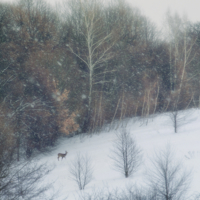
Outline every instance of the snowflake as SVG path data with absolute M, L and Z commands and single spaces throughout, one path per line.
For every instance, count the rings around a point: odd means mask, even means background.
M 84 94 L 83 93 L 81 97 L 83 98 L 81 99 L 86 99 L 88 97 Z
M 59 66 L 63 66 L 62 65 L 58 60 L 57 63 Z

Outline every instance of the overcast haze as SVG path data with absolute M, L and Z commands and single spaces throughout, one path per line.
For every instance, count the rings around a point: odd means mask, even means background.
M 147 16 L 154 22 L 158 25 L 161 26 L 163 22 L 165 14 L 167 10 L 171 10 L 172 12 L 176 12 L 180 14 L 181 15 L 185 15 L 187 16 L 189 20 L 194 21 L 192 22 L 200 21 L 200 10 L 199 12 L 200 6 L 200 0 L 128 0 L 132 5 L 138 7 L 145 16 Z M 61 0 L 45 0 L 48 2 L 55 5 L 55 2 L 61 2 Z M 0 0 L 2 2 L 6 2 L 15 1 L 17 0 Z
M 149 17 L 155 22 L 160 25 L 161 25 L 164 19 L 165 14 L 169 8 L 172 12 L 177 12 L 181 15 L 185 15 L 189 18 L 188 19 L 194 22 L 196 21 L 200 21 L 200 11 L 199 13 L 200 5 L 200 0 L 128 0 L 134 5 L 135 5 L 140 8 L 140 9 L 145 15 Z

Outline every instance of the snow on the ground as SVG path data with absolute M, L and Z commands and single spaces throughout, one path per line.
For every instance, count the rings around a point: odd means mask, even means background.
M 122 188 L 130 184 L 135 184 L 138 186 L 144 184 L 146 180 L 146 172 L 148 169 L 148 163 L 155 153 L 164 148 L 170 144 L 178 158 L 182 161 L 186 168 L 192 171 L 192 180 L 189 192 L 191 193 L 200 193 L 200 189 L 199 185 L 200 181 L 200 110 L 190 109 L 192 110 L 184 111 L 181 113 L 184 118 L 180 121 L 181 125 L 178 129 L 178 133 L 174 133 L 174 129 L 168 113 L 149 117 L 148 119 L 129 119 L 126 128 L 130 132 L 132 137 L 136 139 L 138 146 L 142 149 L 143 155 L 143 160 L 139 170 L 130 178 L 126 178 L 121 174 L 113 169 L 112 161 L 109 156 L 111 153 L 112 143 L 116 138 L 116 134 L 119 130 L 106 131 L 106 129 L 100 133 L 89 136 L 78 136 L 70 138 L 62 138 L 59 142 L 59 144 L 55 151 L 50 152 L 49 154 L 41 155 L 37 157 L 37 162 L 41 163 L 46 162 L 50 167 L 54 166 L 53 170 L 43 182 L 53 182 L 53 187 L 55 191 L 59 190 L 59 197 L 56 199 L 62 199 L 65 197 L 70 200 L 78 199 L 79 189 L 75 182 L 70 178 L 69 167 L 70 162 L 74 159 L 77 153 L 86 154 L 91 157 L 94 168 L 94 178 L 85 188 L 84 192 L 90 192 L 94 190 L 94 188 L 104 188 L 108 189 Z M 64 153 L 65 151 L 69 151 L 65 159 L 58 161 L 57 156 L 58 153 Z

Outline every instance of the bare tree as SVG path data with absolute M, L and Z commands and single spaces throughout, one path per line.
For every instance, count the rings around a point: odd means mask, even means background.
M 80 190 L 84 190 L 85 186 L 93 179 L 93 168 L 91 158 L 87 155 L 81 155 L 79 152 L 76 156 L 76 158 L 71 162 L 70 169 L 71 179 L 75 181 L 77 184 Z
M 177 110 L 170 112 L 170 118 L 173 124 L 175 134 L 176 133 L 177 133 L 179 118 L 178 120 L 179 111 Z
M 195 44 L 196 46 L 197 37 L 190 37 L 189 35 L 190 25 L 187 18 L 181 18 L 178 14 L 173 15 L 169 12 L 167 15 L 167 21 L 166 25 L 168 33 L 169 47 L 169 60 L 170 70 L 169 74 L 170 88 L 170 97 L 172 105 L 172 109 L 176 112 L 182 107 L 187 108 L 190 104 L 193 98 L 194 93 L 189 91 L 190 83 L 193 78 L 195 78 L 190 75 L 193 73 L 188 73 L 191 67 L 191 63 L 196 59 L 196 51 Z
M 79 193 L 77 200 L 114 200 L 115 198 L 115 196 L 111 193 L 113 192 L 107 191 L 107 188 L 94 188 L 93 187 L 92 192 L 89 192 Z
M 143 188 L 138 188 L 138 186 L 134 185 L 130 185 L 128 186 L 124 189 L 125 190 L 120 191 L 118 195 L 117 194 L 116 199 L 121 200 L 160 200 L 157 195 L 157 192 L 154 190 L 150 190 L 152 189 L 141 187 Z
M 105 63 L 112 58 L 113 58 L 113 54 L 111 50 L 118 40 L 117 31 L 119 25 L 109 31 L 105 29 L 105 25 L 104 16 L 103 12 L 104 4 L 96 0 L 71 0 L 67 5 L 67 10 L 72 16 L 67 16 L 71 25 L 76 33 L 77 37 L 79 37 L 80 43 L 76 44 L 76 41 L 70 42 L 66 45 L 71 52 L 71 53 L 75 55 L 79 61 L 86 67 L 85 71 L 88 73 L 84 76 L 88 78 L 89 87 L 88 100 L 88 106 L 87 104 L 88 111 L 85 124 L 88 126 L 90 119 L 92 110 L 92 99 L 93 89 L 95 85 L 102 85 L 105 81 L 98 78 L 106 73 L 110 73 L 114 70 L 108 71 L 105 67 Z M 105 68 L 106 69 L 100 72 L 99 71 Z
M 165 150 L 159 151 L 159 153 L 155 153 L 155 156 L 151 162 L 152 164 L 153 169 L 148 169 L 148 178 L 149 182 L 148 182 L 151 189 L 156 191 L 159 198 L 159 199 L 166 200 L 181 200 L 185 199 L 187 190 L 190 182 L 190 179 L 191 173 L 186 171 L 184 168 L 183 164 L 179 161 L 176 160 L 174 155 L 174 151 L 172 151 L 170 146 L 167 146 Z
M 135 140 L 131 138 L 130 133 L 131 132 L 128 132 L 124 129 L 123 128 L 119 134 L 117 134 L 117 139 L 113 144 L 113 148 L 111 151 L 111 155 L 109 156 L 114 162 L 114 166 L 115 170 L 120 172 L 124 174 L 126 178 L 132 175 L 138 168 L 141 162 L 142 158 L 141 150 L 137 147 Z
M 173 111 L 169 112 L 169 116 L 171 121 L 174 128 L 174 132 L 177 133 L 179 128 L 182 126 L 187 124 L 195 120 L 195 118 L 191 118 L 191 116 L 192 110 L 185 112 L 186 111 L 182 111 L 175 109 L 176 110 L 171 110 Z
M 49 184 L 41 184 L 41 183 L 44 178 L 51 170 L 46 164 L 43 164 L 39 165 L 34 163 L 29 161 L 13 162 L 13 163 L 9 165 L 9 169 L 0 178 L 0 195 L 2 200 L 7 200 L 7 199 L 11 200 L 26 199 L 32 200 L 41 198 L 42 199 L 54 199 L 54 193 L 51 197 L 46 195 L 46 193 L 50 188 L 51 190 L 51 183 Z
M 80 193 L 79 197 L 77 200 L 79 199 L 84 200 L 162 200 L 158 198 L 157 195 L 156 191 L 152 191 L 147 188 L 138 188 L 138 186 L 134 185 L 129 185 L 122 189 L 116 188 L 111 190 L 110 192 L 108 188 L 104 188 L 98 189 L 100 188 L 95 188 L 89 193 Z
M 45 194 L 51 187 L 51 183 L 47 184 L 40 184 L 46 176 L 53 168 L 44 164 L 37 164 L 32 160 L 26 160 L 22 159 L 17 162 L 18 154 L 17 150 L 15 146 L 16 142 L 15 137 L 13 134 L 13 127 L 4 115 L 3 110 L 0 110 L 0 169 L 0 200 L 15 200 L 22 199 L 26 200 L 43 199 L 49 199 L 47 200 L 53 199 L 53 196 L 46 196 Z

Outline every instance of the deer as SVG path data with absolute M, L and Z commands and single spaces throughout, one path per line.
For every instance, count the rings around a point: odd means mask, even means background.
M 62 157 L 63 160 L 64 156 L 65 158 L 68 152 L 66 150 L 64 154 L 62 153 L 58 153 L 58 160 L 59 162 L 59 158 Z

